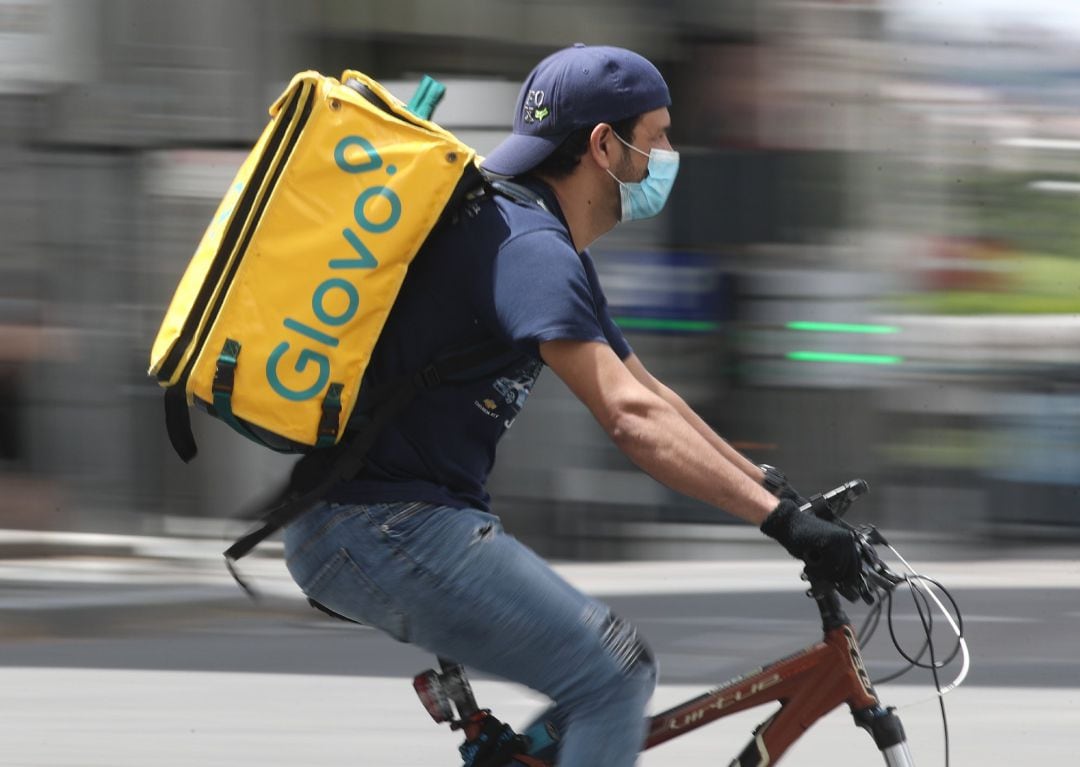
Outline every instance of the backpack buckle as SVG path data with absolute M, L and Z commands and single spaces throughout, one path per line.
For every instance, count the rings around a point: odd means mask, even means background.
M 212 392 L 218 394 L 231 395 L 234 387 L 235 373 L 241 346 L 238 342 L 232 339 L 226 339 L 221 352 L 218 357 L 216 364 L 214 377 L 211 388 Z
M 317 429 L 317 438 L 316 447 L 323 447 L 332 445 L 336 442 L 340 428 L 340 415 L 342 408 L 340 398 L 343 387 L 341 383 L 331 383 L 322 402 L 319 423 Z
M 233 393 L 235 374 L 235 363 L 229 364 L 223 362 L 219 360 L 215 373 L 211 389 L 213 393 L 229 394 Z

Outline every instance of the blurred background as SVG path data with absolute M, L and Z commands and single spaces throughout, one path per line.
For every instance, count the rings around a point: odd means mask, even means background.
M 611 305 L 639 356 L 749 457 L 782 467 L 805 495 L 861 475 L 875 491 L 860 515 L 889 529 L 991 542 L 1080 540 L 1080 215 L 1080 7 L 1067 0 L 604 0 L 336 1 L 1 0 L 0 19 L 0 528 L 175 535 L 201 534 L 261 496 L 286 472 L 289 461 L 254 446 L 204 415 L 193 417 L 202 453 L 185 467 L 165 438 L 161 392 L 146 374 L 150 346 L 175 286 L 233 173 L 267 121 L 267 108 L 297 70 L 365 70 L 406 101 L 425 72 L 449 86 L 435 118 L 484 154 L 508 131 L 520 82 L 540 57 L 575 41 L 628 46 L 655 61 L 673 88 L 673 141 L 683 158 L 676 190 L 660 218 L 619 227 L 592 249 Z M 704 553 L 735 521 L 671 493 L 632 467 L 549 371 L 503 443 L 491 490 L 506 525 L 545 555 L 563 558 L 629 558 Z

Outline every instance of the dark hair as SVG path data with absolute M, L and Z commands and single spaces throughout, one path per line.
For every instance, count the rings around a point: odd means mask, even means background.
M 568 135 L 554 151 L 530 172 L 535 174 L 556 178 L 563 178 L 570 175 L 580 163 L 581 158 L 586 152 L 593 127 L 579 128 Z M 632 142 L 633 132 L 642 115 L 635 116 L 611 123 L 611 127 L 618 136 L 628 143 Z

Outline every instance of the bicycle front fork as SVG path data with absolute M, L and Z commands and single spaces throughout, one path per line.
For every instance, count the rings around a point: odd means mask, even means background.
M 870 733 L 885 760 L 886 767 L 914 767 L 914 763 L 908 747 L 904 730 L 899 718 L 893 709 L 879 706 L 875 706 L 852 713 L 856 724 Z

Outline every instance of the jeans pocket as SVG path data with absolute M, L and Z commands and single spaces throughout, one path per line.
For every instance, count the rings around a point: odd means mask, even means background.
M 291 572 L 297 566 L 312 565 L 311 556 L 318 557 L 318 552 L 334 542 L 326 540 L 340 525 L 347 524 L 356 517 L 364 512 L 364 507 L 323 502 L 305 512 L 286 526 L 283 533 L 286 562 Z
M 300 584 L 305 594 L 318 603 L 341 615 L 382 630 L 401 642 L 408 642 L 407 620 L 404 614 L 394 608 L 390 598 L 364 570 L 345 547 L 338 549 L 322 567 L 318 569 L 307 584 Z

